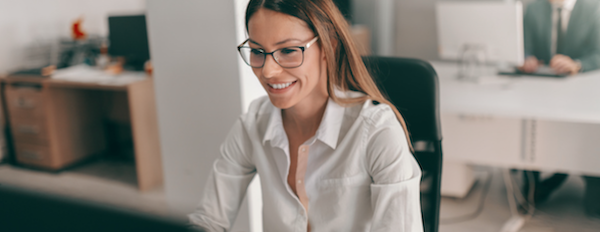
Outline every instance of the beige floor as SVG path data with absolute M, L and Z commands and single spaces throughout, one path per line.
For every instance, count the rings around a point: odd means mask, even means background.
M 167 217 L 182 217 L 175 215 L 170 215 L 164 197 L 164 192 L 161 188 L 142 193 L 138 192 L 135 183 L 135 171 L 133 164 L 116 160 L 100 159 L 59 173 L 51 173 L 7 165 L 0 165 L 0 183 L 12 184 L 46 192 L 64 195 L 76 198 L 87 199 L 101 203 Z M 461 232 L 470 231 L 485 232 L 500 231 L 504 222 L 511 216 L 507 201 L 505 188 L 500 170 L 493 168 L 479 167 L 477 173 L 481 180 L 466 198 L 462 199 L 442 198 L 441 215 L 442 222 L 440 226 L 440 232 Z M 600 231 L 600 219 L 590 218 L 583 213 L 582 204 L 584 183 L 579 176 L 570 176 L 567 182 L 545 204 L 540 206 L 535 215 L 527 221 L 521 231 L 525 232 Z M 470 220 L 457 222 L 451 219 L 474 212 L 477 208 L 486 179 L 491 172 L 491 179 L 490 189 L 485 199 L 482 212 L 475 218 Z
M 446 232 L 474 231 L 481 232 L 499 232 L 504 224 L 511 216 L 506 190 L 500 168 L 478 167 L 478 176 L 480 180 L 466 198 L 460 199 L 443 198 L 441 205 L 441 219 L 440 232 Z M 583 203 L 584 182 L 581 177 L 571 175 L 563 185 L 553 193 L 547 202 L 538 206 L 533 216 L 527 221 L 520 231 L 525 232 L 569 232 L 573 231 L 584 232 L 600 232 L 600 219 L 588 217 L 584 212 Z M 486 197 L 483 206 L 483 210 L 479 216 L 474 219 L 458 223 L 446 223 L 449 219 L 468 214 L 476 210 L 487 178 L 490 173 L 492 178 L 489 192 Z M 519 180 L 519 175 L 514 176 Z

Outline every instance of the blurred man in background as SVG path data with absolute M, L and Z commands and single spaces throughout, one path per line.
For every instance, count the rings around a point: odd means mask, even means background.
M 524 72 L 531 73 L 536 71 L 540 65 L 549 65 L 556 73 L 573 75 L 580 72 L 595 70 L 600 68 L 600 1 L 596 0 L 538 0 L 528 5 L 524 18 L 524 40 L 526 61 L 519 69 Z M 556 188 L 560 186 L 567 178 L 567 174 L 555 174 L 545 180 L 541 180 L 539 172 L 533 171 L 525 174 L 526 180 L 532 178 L 534 186 L 534 203 L 538 204 L 544 202 Z M 600 178 L 584 176 L 586 182 L 585 203 L 586 210 L 590 215 L 600 216 L 600 199 L 596 198 L 600 195 Z M 524 192 L 528 195 L 529 187 L 525 180 Z
M 568 74 L 572 75 L 581 72 L 590 71 L 600 68 L 600 1 L 594 0 L 538 0 L 528 5 L 524 18 L 524 39 L 526 61 L 520 70 L 529 73 L 534 72 L 542 65 L 548 65 L 556 72 L 560 74 Z

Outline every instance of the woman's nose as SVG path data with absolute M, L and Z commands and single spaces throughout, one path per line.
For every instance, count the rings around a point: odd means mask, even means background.
M 266 58 L 265 56 L 265 62 L 262 69 L 262 73 L 264 77 L 269 78 L 273 77 L 277 75 L 282 71 L 282 67 L 276 62 L 274 57 L 271 55 L 270 57 L 268 54 Z

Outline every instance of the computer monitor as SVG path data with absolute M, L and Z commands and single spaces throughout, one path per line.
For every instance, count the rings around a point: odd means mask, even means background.
M 145 62 L 150 59 L 146 22 L 145 15 L 126 15 L 122 16 L 111 16 L 108 18 L 109 32 L 109 44 L 108 53 L 114 57 L 125 57 L 125 68 L 137 70 L 142 70 Z
M 166 232 L 193 231 L 182 224 L 166 219 L 135 212 L 110 207 L 80 200 L 71 199 L 51 194 L 46 194 L 19 187 L 0 184 L 0 231 L 16 231 L 23 232 L 36 231 L 59 232 L 74 232 L 78 231 L 93 232 L 104 232 L 109 231 L 113 232 L 148 231 Z
M 485 51 L 486 62 L 494 62 L 518 66 L 522 65 L 524 61 L 523 24 L 523 9 L 521 1 L 507 2 L 481 2 L 469 1 L 467 2 L 437 2 L 436 7 L 438 42 L 438 49 L 440 58 L 445 59 L 460 60 L 462 53 L 467 46 L 473 46 Z

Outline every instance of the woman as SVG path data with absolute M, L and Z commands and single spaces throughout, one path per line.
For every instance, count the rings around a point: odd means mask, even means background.
M 249 39 L 237 47 L 245 62 L 250 66 L 269 96 L 253 101 L 247 113 L 236 122 L 221 147 L 221 156 L 215 162 L 202 199 L 196 211 L 189 216 L 191 222 L 209 231 L 226 231 L 232 226 L 249 183 L 256 173 L 260 174 L 263 198 L 263 226 L 266 231 L 422 231 L 419 193 L 420 169 L 412 155 L 404 121 L 395 107 L 383 97 L 365 67 L 352 40 L 346 21 L 331 0 L 251 0 L 246 11 L 246 23 Z

